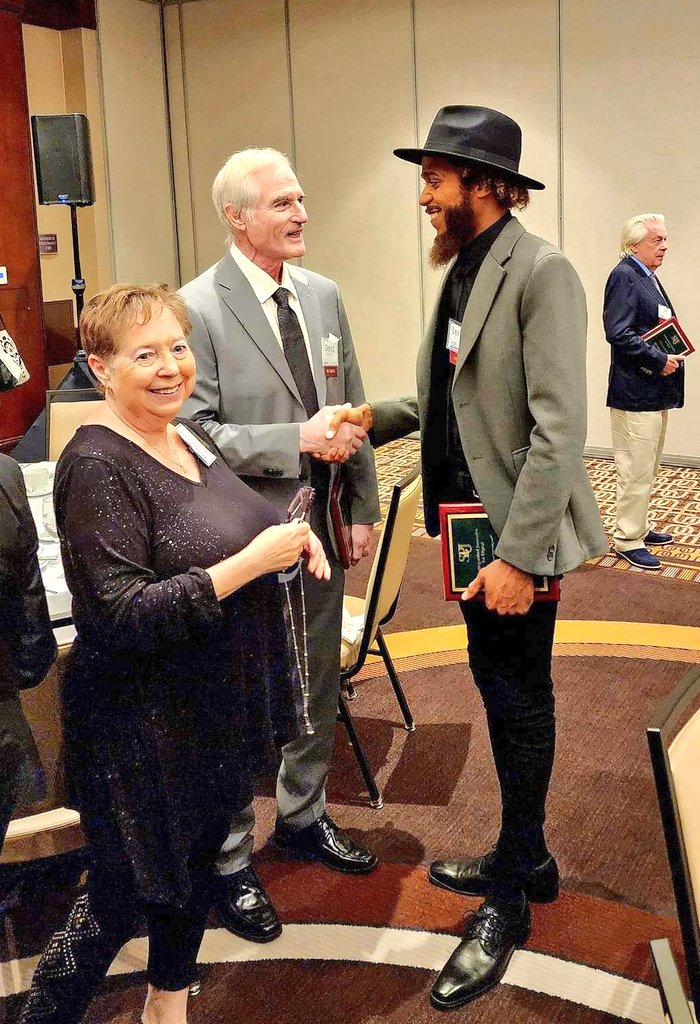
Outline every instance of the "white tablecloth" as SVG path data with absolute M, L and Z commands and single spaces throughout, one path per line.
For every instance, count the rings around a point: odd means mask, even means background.
M 45 587 L 50 616 L 53 621 L 71 616 L 71 597 L 65 579 L 58 541 L 47 533 L 43 517 L 43 504 L 46 497 L 52 495 L 55 463 L 44 462 L 31 464 L 21 464 L 24 473 L 31 466 L 45 467 L 49 473 L 49 481 L 41 494 L 28 494 L 29 503 L 36 526 L 39 539 L 39 559 L 42 578 Z

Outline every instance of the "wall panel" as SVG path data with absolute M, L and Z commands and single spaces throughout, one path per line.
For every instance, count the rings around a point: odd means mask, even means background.
M 473 104 L 492 107 L 511 115 L 523 129 L 523 154 L 520 166 L 525 173 L 547 184 L 545 192 L 533 192 L 531 205 L 522 218 L 528 229 L 558 244 L 557 184 L 558 180 L 558 57 L 557 6 L 555 0 L 501 0 L 483 4 L 452 0 L 416 0 L 416 72 L 419 132 L 421 144 L 438 109 L 449 104 Z M 426 312 L 431 309 L 440 274 L 426 271 Z M 426 217 L 423 232 L 426 249 L 435 236 Z
M 660 276 L 691 339 L 700 340 L 700 309 L 695 299 L 697 292 L 696 250 L 698 227 L 695 199 L 700 158 L 700 138 L 689 126 L 696 125 L 700 96 L 698 29 L 699 17 L 697 0 L 667 0 L 663 5 L 646 0 L 585 0 L 563 0 L 563 126 L 565 190 L 564 214 L 567 251 L 581 273 L 589 300 L 589 445 L 610 447 L 609 417 L 605 406 L 609 353 L 601 322 L 603 290 L 608 273 L 617 261 L 620 229 L 627 218 L 638 212 L 659 211 L 666 214 L 670 247 Z M 700 458 L 700 371 L 693 356 L 687 365 L 686 408 L 670 415 L 666 453 Z
M 284 10 L 283 0 L 200 0 L 181 5 L 184 95 L 189 159 L 195 260 L 198 274 L 222 256 L 225 232 L 211 204 L 210 191 L 213 179 L 228 156 L 236 150 L 251 146 L 269 146 L 291 153 L 292 144 Z M 183 143 L 179 138 L 176 143 L 180 153 Z
M 81 269 L 86 282 L 85 299 L 110 284 L 111 268 L 101 111 L 95 30 L 86 29 L 56 30 L 26 25 L 22 28 L 30 114 L 84 113 L 90 122 L 96 205 L 77 210 L 81 257 Z M 43 233 L 56 233 L 58 240 L 59 253 L 40 256 L 43 293 L 47 302 L 73 297 L 71 283 L 74 272 L 70 215 L 68 210 L 59 206 L 37 205 L 37 231 Z
M 26 25 L 23 28 L 23 42 L 27 80 L 27 90 L 30 114 L 66 114 L 61 38 L 62 32 Z M 37 232 L 42 233 L 53 233 L 57 235 L 59 253 L 40 256 L 43 295 L 46 302 L 72 296 L 70 284 L 74 275 L 73 264 L 70 211 L 60 206 L 41 206 L 35 198 L 37 215 Z
M 115 280 L 145 282 L 156 280 L 177 284 L 179 275 L 175 243 L 174 218 L 159 5 L 136 0 L 99 0 L 97 7 L 106 153 Z
M 66 111 L 83 113 L 89 118 L 95 192 L 95 205 L 78 210 L 82 270 L 86 281 L 86 299 L 111 284 L 111 258 L 105 172 L 104 137 L 97 51 L 96 31 L 87 29 L 74 29 L 61 32 Z
M 411 14 L 409 0 L 360 0 L 344 8 L 340 27 L 337 4 L 330 0 L 290 0 L 291 60 L 298 176 L 308 197 L 307 253 L 303 263 L 339 282 L 350 318 L 368 394 L 375 398 L 415 389 L 415 354 L 421 336 L 419 255 L 414 178 L 392 154 L 393 147 L 414 138 L 414 111 Z

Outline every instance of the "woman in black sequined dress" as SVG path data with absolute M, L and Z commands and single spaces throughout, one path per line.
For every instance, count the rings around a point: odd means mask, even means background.
M 55 487 L 56 515 L 77 633 L 63 684 L 63 721 L 67 768 L 87 840 L 91 866 L 87 890 L 77 902 L 64 929 L 53 937 L 37 968 L 21 1024 L 72 1024 L 80 1020 L 120 946 L 137 932 L 139 915 L 145 915 L 149 937 L 148 992 L 142 1018 L 144 1024 L 186 1024 L 187 995 L 210 904 L 210 872 L 233 812 L 247 805 L 252 795 L 251 777 L 265 751 L 297 734 L 277 571 L 294 564 L 306 549 L 309 572 L 326 579 L 330 570 L 320 545 L 305 523 L 279 524 L 275 509 L 236 478 L 220 457 L 210 461 L 201 432 L 186 445 L 171 422 L 194 387 L 195 363 L 186 341 L 190 327 L 181 298 L 163 287 L 115 286 L 87 303 L 81 322 L 81 340 L 107 398 L 67 446 L 57 466 Z

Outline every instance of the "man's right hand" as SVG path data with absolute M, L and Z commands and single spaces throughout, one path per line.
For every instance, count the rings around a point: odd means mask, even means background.
M 357 407 L 351 407 L 350 402 L 338 407 L 328 407 L 329 412 L 333 408 L 333 414 L 328 424 L 328 428 L 325 437 L 333 443 L 325 454 L 314 454 L 314 458 L 326 462 L 347 461 L 339 456 L 342 449 L 337 443 L 342 436 L 343 428 L 347 425 L 351 425 L 356 428 L 360 428 L 366 433 L 373 427 L 373 419 L 371 406 L 365 403 Z
M 366 431 L 347 417 L 339 420 L 340 426 L 331 432 L 331 425 L 338 414 L 346 408 L 325 407 L 300 426 L 300 452 L 310 454 L 315 457 L 327 461 L 343 463 L 360 449 L 366 438 Z
M 346 403 L 335 410 L 328 426 L 326 437 L 332 439 L 341 425 L 346 422 L 360 427 L 367 433 L 373 428 L 373 416 L 371 407 L 367 402 L 357 407 L 352 407 L 350 403 Z
M 678 357 L 673 355 L 668 355 L 666 363 L 661 372 L 661 376 L 666 376 L 676 372 L 678 368 L 682 365 L 683 361 L 682 357 Z

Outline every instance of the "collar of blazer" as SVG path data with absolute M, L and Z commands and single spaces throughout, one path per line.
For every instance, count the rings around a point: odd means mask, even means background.
M 230 254 L 228 252 L 219 263 L 215 275 L 216 286 L 222 300 L 254 344 L 260 349 L 303 409 L 303 403 L 285 356 L 257 297 L 250 284 Z M 306 275 L 294 267 L 292 274 L 302 310 L 309 338 L 312 355 L 312 370 L 320 408 L 325 402 L 325 376 L 322 365 L 320 347 L 322 321 L 319 302 L 315 293 L 310 287 Z
M 525 232 L 525 227 L 514 217 L 507 223 L 494 242 L 486 256 L 478 273 L 470 295 L 460 335 L 460 345 L 457 363 L 455 369 L 455 379 L 469 356 L 484 325 L 506 273 L 504 266 L 511 257 L 516 244 Z
M 638 276 L 647 291 L 652 297 L 657 305 L 659 304 L 659 297 L 663 298 L 673 314 L 674 310 L 670 300 L 659 278 L 654 273 L 654 278 L 658 284 L 661 292 L 661 297 L 659 291 L 651 280 L 649 274 L 645 274 L 638 262 L 627 255 L 622 262 L 633 269 Z

